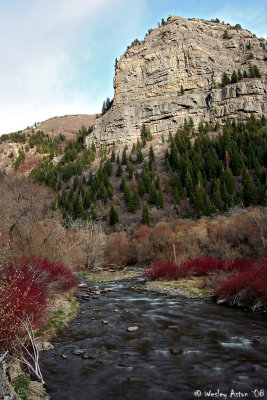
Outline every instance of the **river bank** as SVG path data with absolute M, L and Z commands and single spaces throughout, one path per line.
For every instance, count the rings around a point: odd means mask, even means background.
M 39 351 L 41 352 L 53 349 L 53 345 L 50 343 L 62 329 L 66 328 L 71 321 L 76 317 L 79 309 L 79 304 L 74 297 L 74 291 L 72 290 L 63 294 L 53 296 L 49 301 L 48 311 L 46 317 L 46 323 L 41 330 L 35 332 L 36 343 Z M 4 400 L 49 400 L 50 398 L 45 389 L 44 385 L 40 382 L 34 380 L 19 360 L 11 358 L 7 356 L 3 364 L 3 385 L 2 392 Z

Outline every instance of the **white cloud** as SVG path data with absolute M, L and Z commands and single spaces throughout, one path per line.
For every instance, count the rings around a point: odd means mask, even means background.
M 77 60 L 73 59 L 73 55 L 77 53 L 77 47 L 79 46 L 81 25 L 86 23 L 86 34 L 88 38 L 103 15 L 116 5 L 120 6 L 121 0 L 31 0 L 27 2 L 16 1 L 4 3 L 0 1 L 0 134 L 20 129 L 37 120 L 39 121 L 57 115 L 71 113 L 92 113 L 98 111 L 103 98 L 96 97 L 92 98 L 90 93 L 84 94 L 80 88 L 70 91 L 71 80 L 79 73 L 75 71 Z

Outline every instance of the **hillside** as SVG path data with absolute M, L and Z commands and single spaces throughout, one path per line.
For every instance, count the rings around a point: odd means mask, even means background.
M 78 114 L 76 115 L 68 115 L 52 118 L 20 131 L 0 136 L 0 170 L 10 173 L 16 169 L 23 173 L 27 173 L 42 162 L 50 155 L 52 149 L 54 154 L 51 156 L 58 155 L 64 148 L 68 140 L 76 140 L 78 130 L 83 126 L 87 128 L 93 124 L 95 120 L 95 115 L 86 115 Z
M 245 118 L 249 113 L 266 114 L 267 94 L 266 79 L 267 67 L 266 40 L 257 38 L 250 32 L 241 28 L 240 25 L 233 26 L 219 22 L 219 20 L 208 21 L 196 19 L 186 19 L 174 16 L 170 16 L 159 28 L 149 31 L 142 42 L 136 39 L 116 63 L 114 82 L 114 98 L 112 108 L 94 123 L 94 131 L 86 140 L 87 145 L 93 142 L 110 144 L 114 141 L 123 145 L 135 141 L 139 137 L 142 124 L 149 126 L 153 135 L 166 134 L 170 131 L 174 133 L 183 123 L 185 118 L 192 118 L 196 126 L 202 121 L 213 122 L 224 122 L 227 116 L 234 118 Z M 229 82 L 221 82 L 224 72 L 229 78 Z M 257 74 L 253 69 L 255 65 Z

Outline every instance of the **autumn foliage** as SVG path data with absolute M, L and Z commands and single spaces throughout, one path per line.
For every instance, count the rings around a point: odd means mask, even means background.
M 233 261 L 223 260 L 219 260 L 212 258 L 202 258 L 200 257 L 177 264 L 170 262 L 165 262 L 159 261 L 154 263 L 148 270 L 146 274 L 151 280 L 176 280 L 187 277 L 198 276 L 202 276 L 223 273 L 224 278 L 219 281 L 214 289 L 215 298 L 223 298 L 225 302 L 231 305 L 235 305 L 252 308 L 259 306 L 264 308 L 267 307 L 267 260 L 239 259 Z
M 267 261 L 263 261 L 258 262 L 254 262 L 250 268 L 244 268 L 243 271 L 234 276 L 229 277 L 228 279 L 219 284 L 215 292 L 216 297 L 222 298 L 226 300 L 228 304 L 248 307 L 253 309 L 258 306 L 266 308 L 267 306 Z
M 64 265 L 53 262 L 46 259 L 22 258 L 16 258 L 3 264 L 0 269 L 0 352 L 7 349 L 12 351 L 12 345 L 18 333 L 23 335 L 21 328 L 23 320 L 30 318 L 33 327 L 35 328 L 41 325 L 45 314 L 48 299 L 55 293 L 73 288 L 77 283 L 77 279 L 70 270 L 67 269 Z

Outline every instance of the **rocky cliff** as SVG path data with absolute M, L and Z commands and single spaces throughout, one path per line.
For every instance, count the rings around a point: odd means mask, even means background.
M 242 29 L 238 25 L 234 27 L 219 22 L 194 19 L 189 20 L 174 16 L 169 16 L 166 24 L 149 32 L 141 43 L 136 40 L 121 57 L 117 63 L 114 81 L 114 100 L 112 108 L 95 122 L 93 133 L 86 138 L 86 145 L 92 142 L 109 144 L 114 141 L 119 144 L 129 143 L 136 140 L 140 135 L 140 129 L 143 123 L 149 125 L 151 130 L 155 134 L 166 134 L 170 131 L 176 131 L 186 118 L 192 117 L 196 126 L 201 120 L 211 122 L 223 120 L 226 116 L 233 117 L 243 117 L 252 112 L 260 114 L 267 114 L 267 45 L 266 40 L 257 38 L 251 32 Z M 261 73 L 261 78 L 246 78 L 222 88 L 221 79 L 224 72 L 231 76 L 234 70 L 248 71 L 250 64 L 257 65 Z M 184 94 L 180 93 L 183 85 Z

